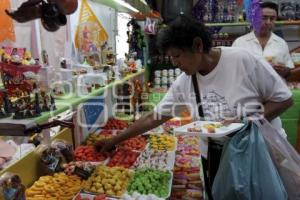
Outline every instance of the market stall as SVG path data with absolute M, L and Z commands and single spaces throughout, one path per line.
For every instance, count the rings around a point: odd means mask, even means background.
M 82 124 L 96 124 L 104 120 L 100 116 L 103 110 L 98 110 L 92 114 L 89 110 L 90 102 L 102 102 L 102 104 L 93 103 L 98 107 L 109 102 L 117 100 L 111 97 L 114 91 L 135 80 L 143 80 L 144 69 L 137 57 L 130 61 L 130 67 L 125 63 L 113 68 L 116 63 L 115 49 L 107 45 L 115 46 L 113 30 L 117 24 L 114 22 L 101 43 L 93 43 L 97 41 L 87 32 L 88 41 L 91 45 L 95 44 L 94 49 L 90 48 L 85 51 L 80 46 L 77 50 L 78 59 L 65 52 L 64 57 L 56 60 L 52 53 L 52 44 L 47 51 L 41 51 L 41 46 L 35 46 L 42 53 L 40 61 L 32 59 L 40 53 L 30 51 L 25 48 L 17 48 L 7 45 L 1 49 L 1 60 L 2 80 L 4 88 L 1 92 L 1 118 L 0 123 L 1 141 L 11 149 L 6 153 L 1 161 L 1 174 L 8 172 L 16 173 L 20 176 L 26 186 L 30 186 L 41 175 L 40 156 L 36 152 L 36 148 L 41 142 L 48 143 L 57 139 L 62 140 L 75 147 L 75 143 L 80 144 L 87 135 L 93 131 L 89 128 L 84 129 L 75 117 L 74 113 L 83 114 L 81 120 Z M 95 5 L 106 10 L 113 16 L 118 12 L 137 12 L 137 8 L 146 11 L 146 4 L 137 1 L 134 7 L 127 3 L 100 1 Z M 50 124 L 58 120 L 74 118 L 75 128 L 55 129 L 38 134 L 46 122 Z M 81 16 L 74 16 L 80 18 L 80 23 L 96 23 L 105 31 L 108 25 L 102 26 L 91 9 L 88 2 L 84 1 L 81 5 L 81 13 L 87 13 L 94 17 L 92 22 L 83 21 Z M 47 49 L 47 33 L 41 37 L 36 32 L 45 31 L 36 23 L 33 29 L 36 44 L 42 39 L 42 47 Z M 65 34 L 82 34 L 82 30 L 67 30 Z M 29 166 L 26 170 L 21 170 L 24 165 Z M 82 38 L 78 36 L 77 42 L 82 42 Z M 108 44 L 104 42 L 109 38 Z M 101 60 L 96 60 L 98 55 Z M 67 35 L 71 39 L 73 35 Z M 66 44 L 71 41 L 67 39 Z M 49 38 L 54 37 L 50 34 Z M 74 133 L 78 130 L 79 134 Z
M 51 33 L 51 27 L 46 28 L 42 18 L 28 24 L 15 24 L 16 32 L 23 27 L 30 29 L 30 41 L 20 43 L 20 35 L 11 33 L 7 37 L 11 40 L 16 36 L 18 42 L 12 44 L 4 42 L 0 54 L 0 66 L 3 87 L 0 91 L 0 200 L 20 200 L 24 198 L 31 200 L 53 199 L 93 200 L 108 199 L 141 200 L 184 199 L 193 200 L 206 198 L 200 147 L 201 137 L 213 138 L 229 135 L 245 126 L 242 122 L 225 125 L 218 122 L 193 122 L 189 111 L 181 112 L 179 117 L 174 118 L 156 128 L 115 145 L 111 152 L 101 152 L 98 143 L 119 135 L 142 116 L 146 115 L 161 101 L 172 84 L 183 73 L 178 66 L 173 66 L 173 58 L 161 54 L 155 46 L 157 30 L 176 13 L 182 13 L 184 9 L 194 16 L 198 20 L 202 20 L 211 29 L 213 46 L 231 46 L 236 38 L 249 30 L 251 22 L 246 21 L 243 11 L 244 2 L 235 0 L 225 1 L 181 1 L 177 4 L 170 5 L 170 11 L 164 7 L 172 1 L 162 1 L 160 7 L 158 1 L 130 0 L 79 0 L 77 12 L 66 16 L 66 26 L 60 25 L 58 32 Z M 287 81 L 293 95 L 294 105 L 280 116 L 289 142 L 300 152 L 300 107 L 299 74 L 294 74 Z M 288 36 L 300 23 L 297 14 L 275 23 L 278 29 L 289 29 Z M 291 54 L 296 67 L 300 62 L 300 57 L 295 50 Z M 299 46 L 299 37 L 290 39 L 293 46 Z M 13 28 L 13 22 L 5 25 Z M 10 8 L 11 4 L 6 4 L 5 9 Z

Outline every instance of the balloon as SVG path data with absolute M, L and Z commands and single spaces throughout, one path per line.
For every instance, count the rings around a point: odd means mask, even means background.
M 51 0 L 55 3 L 56 3 L 62 12 L 63 14 L 68 15 L 73 13 L 77 10 L 78 4 L 78 0 Z

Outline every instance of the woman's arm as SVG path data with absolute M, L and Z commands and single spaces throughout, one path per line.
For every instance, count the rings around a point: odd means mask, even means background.
M 282 102 L 272 102 L 270 101 L 265 103 L 264 106 L 264 114 L 265 118 L 269 120 L 270 121 L 277 117 L 285 111 L 290 107 L 293 105 L 293 99 L 291 98 L 288 99 Z
M 154 112 L 151 113 L 141 118 L 134 123 L 127 129 L 122 133 L 110 139 L 103 141 L 98 142 L 95 146 L 95 148 L 99 151 L 103 152 L 108 151 L 114 148 L 114 146 L 123 141 L 141 134 L 146 132 L 162 124 L 172 118 L 172 117 L 165 116 L 161 116 Z

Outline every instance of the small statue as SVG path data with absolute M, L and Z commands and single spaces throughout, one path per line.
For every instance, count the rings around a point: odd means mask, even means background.
M 3 108 L 3 105 L 1 105 L 0 108 L 0 118 L 6 117 L 7 116 Z
M 50 93 L 50 98 L 51 110 L 56 110 L 56 107 L 54 98 Z
M 42 110 L 40 107 L 39 95 L 37 91 L 35 94 L 35 101 L 34 102 L 35 106 L 34 104 L 35 109 L 35 113 L 38 115 L 41 114 Z
M 6 91 L 4 91 L 3 94 L 3 99 L 4 107 L 4 111 L 9 114 L 10 113 L 12 112 L 12 107 L 11 109 L 12 105 L 12 104 L 9 99 Z

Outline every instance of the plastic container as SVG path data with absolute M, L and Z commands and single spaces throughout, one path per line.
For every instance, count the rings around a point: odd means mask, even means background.
M 169 69 L 168 72 L 169 77 L 175 76 L 174 75 L 174 69 Z
M 160 197 L 160 198 L 167 199 L 170 197 L 172 188 L 173 178 L 173 172 L 169 171 L 166 172 L 170 173 L 171 176 L 170 177 L 168 185 L 168 194 L 165 196 Z M 161 170 L 151 169 L 154 170 L 159 171 Z M 134 176 L 133 178 L 130 180 L 134 180 Z M 134 191 L 134 193 L 136 192 L 138 191 Z M 147 194 L 151 194 L 153 193 L 149 193 Z M 156 196 L 158 195 L 153 194 Z M 128 194 L 128 189 L 127 192 Z M 142 170 L 141 168 L 140 170 Z M 130 183 L 129 184 L 130 186 Z
M 156 76 L 154 77 L 160 78 L 162 75 L 162 71 L 160 70 L 155 70 L 154 75 Z
M 166 77 L 162 77 L 161 82 L 163 84 L 167 84 L 168 82 L 168 78 Z
M 161 84 L 161 78 L 158 77 L 154 79 L 154 83 L 157 85 Z
M 163 77 L 167 77 L 168 75 L 168 70 L 164 69 L 166 70 L 162 70 L 162 75 Z
M 175 71 L 175 75 L 178 76 L 181 74 L 181 70 L 178 68 L 176 68 Z
M 223 137 L 240 129 L 245 125 L 242 123 L 232 123 L 227 126 L 222 126 L 219 122 L 207 121 L 196 121 L 178 128 L 175 128 L 174 131 L 175 135 L 182 134 L 190 134 L 199 135 L 203 137 L 210 137 L 214 138 Z M 205 127 L 208 125 L 212 125 L 216 128 L 214 128 L 214 133 L 209 133 L 207 128 Z M 198 130 L 187 130 L 190 129 L 194 129 L 196 128 Z
M 139 169 L 142 168 L 150 168 L 157 169 L 163 171 L 169 171 L 173 170 L 175 162 L 175 151 L 166 152 L 162 151 L 154 150 L 146 150 L 141 153 L 136 161 L 133 166 L 133 168 Z M 164 158 L 166 162 L 162 163 L 162 161 Z

